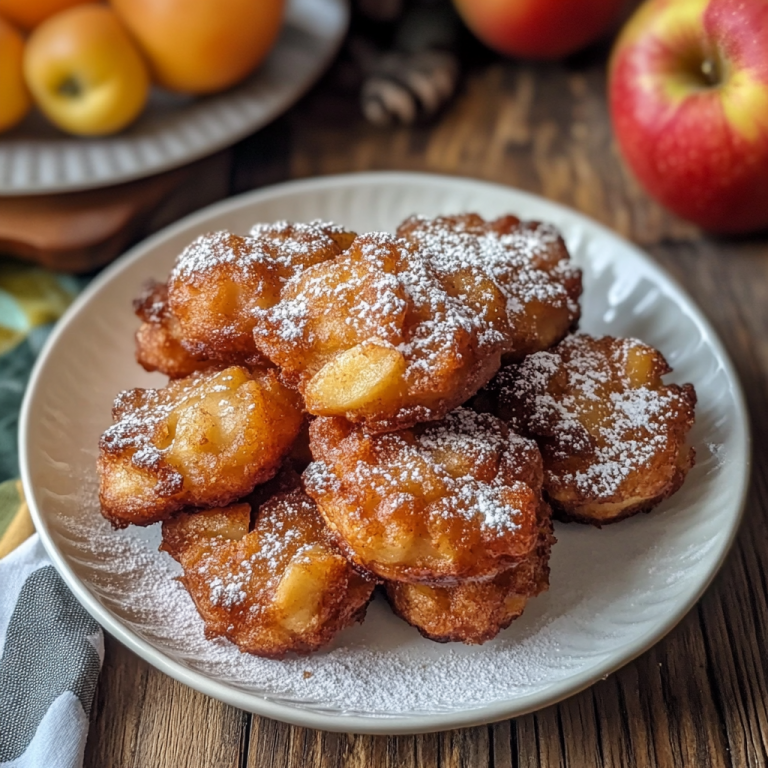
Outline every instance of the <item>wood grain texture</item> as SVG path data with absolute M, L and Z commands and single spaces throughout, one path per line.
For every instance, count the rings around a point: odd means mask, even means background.
M 193 692 L 148 667 L 119 644 L 109 641 L 86 756 L 86 766 L 238 766 L 253 768 L 759 768 L 768 765 L 768 577 L 768 237 L 716 241 L 671 216 L 646 197 L 622 168 L 611 138 L 604 93 L 604 52 L 596 51 L 579 63 L 535 67 L 487 59 L 472 69 L 457 103 L 433 126 L 382 131 L 366 125 L 332 75 L 285 117 L 233 149 L 232 193 L 293 177 L 376 169 L 416 169 L 470 176 L 514 185 L 571 205 L 641 244 L 685 285 L 709 316 L 734 359 L 748 398 L 755 441 L 753 483 L 742 530 L 725 567 L 697 606 L 663 641 L 621 670 L 565 702 L 519 719 L 471 729 L 412 737 L 376 737 L 322 733 L 246 715 Z
M 182 766 L 204 766 L 212 768 L 239 768 L 245 733 L 248 727 L 250 716 L 184 686 L 151 667 L 111 638 L 107 636 L 105 660 L 91 715 L 92 723 L 86 748 L 85 766 L 122 766 L 134 768 L 178 768 Z

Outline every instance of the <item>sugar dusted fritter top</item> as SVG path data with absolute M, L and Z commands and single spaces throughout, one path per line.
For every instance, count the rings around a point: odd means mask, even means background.
M 278 255 L 284 269 L 283 276 L 286 278 L 319 261 L 318 256 L 324 254 L 332 258 L 327 239 L 333 240 L 337 247 L 336 253 L 346 250 L 357 235 L 334 222 L 315 219 L 308 223 L 292 222 L 282 220 L 271 223 L 255 223 L 249 233 L 251 237 L 267 239 L 278 248 Z
M 544 487 L 554 506 L 567 518 L 600 524 L 617 520 L 636 512 L 650 509 L 679 488 L 694 460 L 694 451 L 685 441 L 694 420 L 696 397 L 692 385 L 665 385 L 660 377 L 671 371 L 660 352 L 634 339 L 596 338 L 581 334 L 568 337 L 552 350 L 531 355 L 520 364 L 503 369 L 489 388 L 497 400 L 496 412 L 516 429 L 537 439 L 544 458 L 545 479 Z
M 179 341 L 192 356 L 230 363 L 258 363 L 261 359 L 253 343 L 254 311 L 272 306 L 278 301 L 281 289 L 285 282 L 311 265 L 333 258 L 343 251 L 338 243 L 346 244 L 353 235 L 333 225 L 320 222 L 308 224 L 281 221 L 271 224 L 256 224 L 247 237 L 223 231 L 200 236 L 181 252 L 168 280 L 168 307 L 177 324 Z
M 505 216 L 488 222 L 475 213 L 454 216 L 442 216 L 431 219 L 421 216 L 413 216 L 403 222 L 397 230 L 399 236 L 417 244 L 429 253 L 432 264 L 440 271 L 451 272 L 459 266 L 479 269 L 490 278 L 505 297 L 508 321 L 511 332 L 505 356 L 511 360 L 554 345 L 574 328 L 580 316 L 581 271 L 573 265 L 562 237 L 552 225 L 538 222 L 524 222 L 513 216 Z
M 249 493 L 255 485 L 273 477 L 301 428 L 302 416 L 297 396 L 279 382 L 274 371 L 251 371 L 232 365 L 224 369 L 208 369 L 171 382 L 164 389 L 135 389 L 118 394 L 113 409 L 114 424 L 100 437 L 99 448 L 100 499 L 104 516 L 119 528 L 131 523 L 145 525 L 158 521 L 185 507 L 201 507 L 227 504 Z
M 374 581 L 358 574 L 332 544 L 314 503 L 302 490 L 298 476 L 283 472 L 279 478 L 268 485 L 270 495 L 259 506 L 251 527 L 252 506 L 246 503 L 189 514 L 183 513 L 163 523 L 163 549 L 179 561 L 183 569 L 182 581 L 192 597 L 205 623 L 207 636 L 225 636 L 246 652 L 278 659 L 290 652 L 309 653 L 328 643 L 338 631 L 361 619 L 374 587 Z
M 306 491 L 314 498 L 343 550 L 357 565 L 387 580 L 454 585 L 460 579 L 488 579 L 525 558 L 535 546 L 542 477 L 541 458 L 534 442 L 518 436 L 497 418 L 458 408 L 442 421 L 394 433 L 373 435 L 341 418 L 320 417 L 310 425 L 310 443 L 314 461 L 304 473 Z
M 284 380 L 297 387 L 304 396 L 308 412 L 318 415 L 338 415 L 365 424 L 371 431 L 386 431 L 441 417 L 472 394 L 495 374 L 509 334 L 502 295 L 490 279 L 474 266 L 458 267 L 449 273 L 436 270 L 418 247 L 380 232 L 359 236 L 341 256 L 306 269 L 286 283 L 278 304 L 255 312 L 254 336 L 257 349 L 279 367 Z

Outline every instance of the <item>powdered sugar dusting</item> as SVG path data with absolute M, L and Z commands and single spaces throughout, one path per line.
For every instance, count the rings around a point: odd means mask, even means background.
M 566 306 L 572 315 L 578 316 L 579 304 L 566 288 L 569 279 L 580 271 L 569 262 L 567 251 L 562 247 L 559 232 L 549 224 L 536 222 L 517 226 L 503 232 L 460 218 L 451 220 L 450 226 L 446 226 L 446 218 L 429 219 L 414 215 L 402 226 L 409 240 L 416 242 L 430 254 L 430 259 L 437 269 L 449 273 L 459 268 L 473 267 L 490 276 L 507 299 L 507 310 L 512 320 L 525 311 L 526 306 L 533 302 Z
M 169 284 L 176 281 L 195 284 L 201 279 L 205 280 L 212 270 L 226 265 L 244 273 L 256 273 L 275 258 L 274 250 L 263 241 L 253 237 L 240 237 L 226 231 L 219 231 L 198 237 L 184 249 L 178 257 L 169 277 Z
M 263 507 L 257 521 L 258 549 L 249 556 L 242 556 L 238 562 L 232 561 L 231 569 L 223 575 L 212 578 L 209 583 L 211 603 L 229 609 L 241 604 L 248 598 L 247 590 L 252 582 L 254 574 L 258 574 L 258 591 L 267 592 L 278 584 L 288 561 L 297 560 L 314 544 L 300 543 L 307 535 L 296 526 L 296 517 L 307 514 L 316 515 L 313 503 L 302 495 L 293 494 L 289 497 L 283 497 L 276 502 L 278 509 L 273 505 Z M 205 574 L 209 558 L 219 565 L 217 570 L 221 571 L 219 553 L 214 552 L 194 567 L 198 574 Z M 258 602 L 252 602 L 250 612 L 260 609 Z
M 267 241 L 274 249 L 273 258 L 284 267 L 290 267 L 292 272 L 297 271 L 292 267 L 297 263 L 301 263 L 303 256 L 309 251 L 324 249 L 331 245 L 331 240 L 328 233 L 340 233 L 344 230 L 334 223 L 317 220 L 307 223 L 282 220 L 275 222 L 254 224 L 249 232 L 250 236 L 260 241 Z
M 574 487 L 589 498 L 610 500 L 637 469 L 649 466 L 676 439 L 669 426 L 685 401 L 677 390 L 628 385 L 619 372 L 632 348 L 644 347 L 643 343 L 633 339 L 611 340 L 611 351 L 595 347 L 590 336 L 575 335 L 566 339 L 552 352 L 536 353 L 500 376 L 501 397 L 522 403 L 521 426 L 525 431 L 549 437 L 548 447 L 553 458 L 564 460 L 551 482 Z M 576 463 L 569 470 L 568 457 L 587 454 L 590 461 Z M 553 389 L 549 386 L 559 375 L 562 383 Z M 582 420 L 591 418 L 592 425 L 588 431 Z M 619 382 L 618 391 L 614 391 L 613 379 Z
M 489 461 L 495 456 L 508 452 L 510 447 L 509 434 L 500 430 L 495 420 L 465 408 L 459 408 L 452 412 L 441 422 L 430 424 L 423 430 L 414 446 L 410 448 L 430 457 L 450 453 L 464 457 L 471 457 L 474 468 Z M 453 477 L 438 465 L 433 465 L 458 503 L 454 508 L 469 520 L 478 519 L 482 528 L 490 531 L 507 532 L 518 530 L 521 510 L 507 500 L 525 492 L 527 487 L 520 481 L 505 485 L 499 473 L 489 482 L 480 479 L 469 473 L 461 477 Z M 504 493 L 505 488 L 512 491 L 512 496 Z
M 247 596 L 245 589 L 250 577 L 250 563 L 247 559 L 240 563 L 240 570 L 229 575 L 226 581 L 219 577 L 214 577 L 209 583 L 211 603 L 227 608 L 243 603 Z
M 233 273 L 255 293 L 261 292 L 263 281 L 277 278 L 284 282 L 310 264 L 331 257 L 339 251 L 328 233 L 339 231 L 335 224 L 279 222 L 254 224 L 248 236 L 241 236 L 225 231 L 219 231 L 200 236 L 187 246 L 177 258 L 169 278 L 169 285 L 184 283 L 195 285 L 211 279 L 211 275 L 222 269 Z M 329 230 L 323 231 L 319 226 L 327 226 Z
M 380 506 L 392 511 L 398 508 L 406 509 L 415 499 L 406 489 L 439 483 L 442 489 L 439 497 L 424 508 L 423 514 L 430 518 L 463 519 L 491 538 L 519 530 L 523 508 L 517 504 L 530 499 L 531 493 L 538 493 L 538 488 L 531 490 L 522 482 L 513 481 L 499 469 L 489 478 L 490 467 L 496 467 L 502 457 L 509 459 L 517 442 L 525 443 L 537 461 L 539 453 L 532 442 L 508 433 L 505 426 L 494 417 L 458 407 L 444 419 L 417 429 L 415 439 L 405 439 L 397 432 L 374 437 L 376 461 L 359 460 L 340 479 L 331 467 L 322 460 L 315 460 L 304 473 L 304 482 L 311 495 L 320 496 L 342 488 L 371 488 L 378 497 Z M 458 461 L 462 466 L 462 474 L 457 473 Z
M 448 292 L 444 283 L 447 274 L 436 269 L 412 246 L 385 233 L 369 233 L 355 241 L 356 259 L 366 267 L 357 273 L 344 257 L 329 270 L 324 268 L 297 275 L 288 282 L 278 305 L 257 313 L 256 336 L 264 338 L 268 344 L 272 338 L 291 343 L 301 342 L 309 348 L 317 341 L 313 328 L 322 326 L 315 316 L 313 325 L 309 318 L 323 313 L 337 313 L 339 306 L 350 307 L 345 322 L 358 339 L 373 340 L 391 344 L 402 352 L 407 362 L 407 378 L 411 387 L 429 386 L 430 372 L 440 367 L 441 358 L 471 346 L 468 339 L 476 339 L 476 355 L 489 355 L 500 349 L 504 341 L 502 331 L 466 303 Z
M 77 569 L 93 593 L 137 635 L 189 669 L 257 695 L 290 702 L 294 707 L 342 715 L 363 713 L 379 717 L 464 710 L 532 693 L 567 675 L 575 674 L 602 661 L 632 628 L 645 599 L 655 604 L 681 588 L 680 579 L 668 579 L 665 588 L 646 595 L 637 588 L 636 569 L 647 561 L 662 569 L 663 554 L 633 544 L 631 520 L 620 529 L 603 531 L 599 557 L 594 557 L 592 537 L 572 526 L 558 529 L 559 546 L 553 549 L 550 591 L 530 602 L 523 617 L 489 643 L 480 647 L 446 646 L 421 639 L 416 630 L 395 617 L 382 599 L 377 598 L 369 609 L 365 623 L 343 631 L 328 648 L 308 657 L 290 657 L 278 662 L 244 654 L 225 639 L 207 640 L 192 600 L 177 578 L 181 569 L 167 554 L 156 551 L 160 541 L 159 526 L 115 531 L 99 516 L 95 475 L 79 478 L 80 493 L 72 515 L 59 518 L 59 526 L 70 547 L 80 551 Z M 609 608 L 627 612 L 627 619 L 609 627 L 598 619 Z M 698 547 L 674 565 L 676 571 L 704 555 Z M 577 645 L 573 643 L 574 617 L 583 636 Z M 613 573 L 611 581 L 603 578 L 606 571 Z M 579 579 L 569 577 L 578 567 Z

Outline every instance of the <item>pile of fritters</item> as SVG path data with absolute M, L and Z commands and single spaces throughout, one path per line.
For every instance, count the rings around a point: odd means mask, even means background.
M 141 323 L 136 335 L 136 358 L 143 367 L 171 378 L 165 389 L 123 391 L 114 402 L 113 424 L 101 437 L 99 463 L 101 512 L 117 527 L 162 522 L 163 547 L 183 568 L 182 580 L 212 636 L 224 636 L 248 652 L 273 658 L 316 650 L 363 616 L 376 586 L 380 584 L 394 611 L 430 639 L 475 644 L 487 641 L 521 615 L 527 600 L 548 588 L 553 509 L 560 518 L 601 525 L 653 507 L 680 487 L 695 457 L 686 439 L 694 418 L 694 387 L 662 384 L 669 369 L 660 353 L 637 341 L 574 335 L 580 314 L 581 276 L 554 227 L 509 216 L 490 221 L 471 214 L 431 219 L 410 217 L 393 234 L 355 234 L 326 222 L 258 224 L 245 236 L 223 231 L 201 236 L 180 253 L 166 283 L 151 283 L 134 304 Z

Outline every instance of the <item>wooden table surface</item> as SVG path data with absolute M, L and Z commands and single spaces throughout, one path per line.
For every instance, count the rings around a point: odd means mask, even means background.
M 665 213 L 640 190 L 621 165 L 612 138 L 605 100 L 605 51 L 597 51 L 567 65 L 531 66 L 483 55 L 470 67 L 460 96 L 438 122 L 425 128 L 378 130 L 366 124 L 333 72 L 281 120 L 233 148 L 232 193 L 292 178 L 377 169 L 422 170 L 493 180 L 538 193 L 596 218 L 642 246 L 684 284 L 710 318 L 730 352 L 742 379 L 751 411 L 754 442 L 753 484 L 741 533 L 723 569 L 701 601 L 664 640 L 623 669 L 576 696 L 529 716 L 482 727 L 422 736 L 388 737 L 330 734 L 289 726 L 242 712 L 196 692 L 162 674 L 109 637 L 86 750 L 85 766 L 295 768 L 532 768 L 536 766 L 664 768 L 768 766 L 768 652 L 768 409 L 768 237 L 714 239 Z

